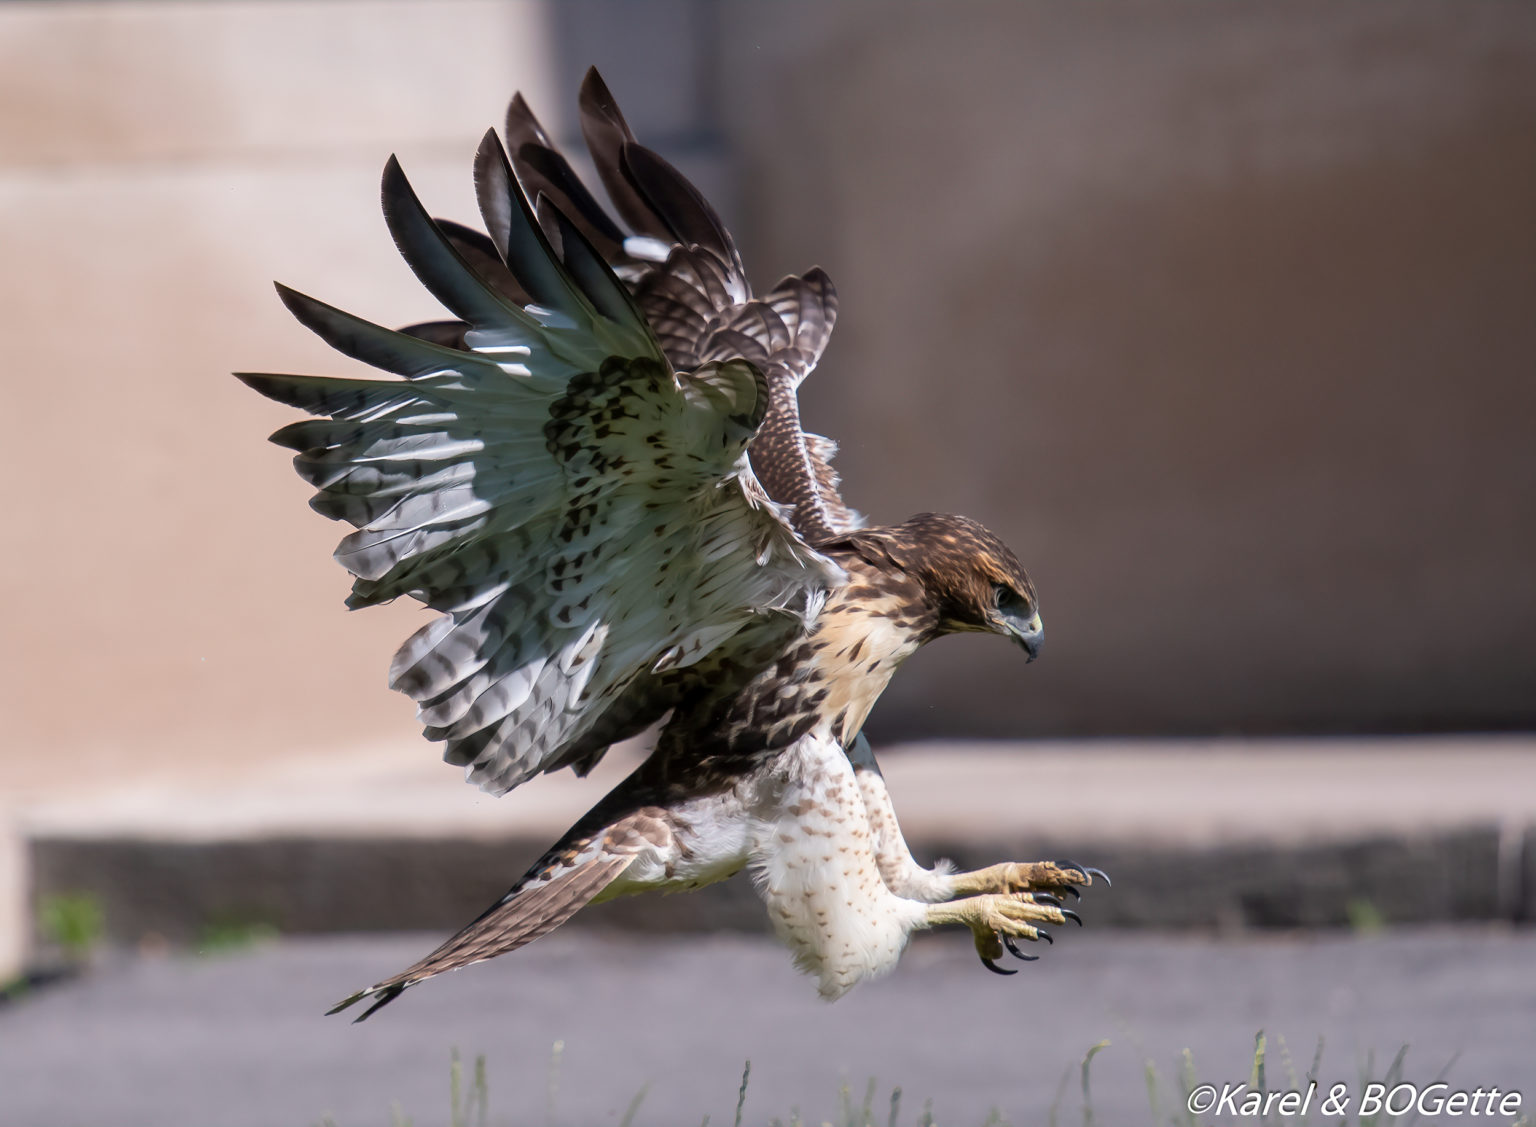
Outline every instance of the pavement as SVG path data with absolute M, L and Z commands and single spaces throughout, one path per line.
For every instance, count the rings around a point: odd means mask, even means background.
M 1091 926 L 1221 931 L 1463 920 L 1525 922 L 1536 913 L 1536 736 L 1442 738 L 922 744 L 881 750 L 880 756 L 904 829 L 919 858 L 949 856 L 967 868 L 1005 859 L 1073 858 L 1107 869 L 1117 882 L 1093 898 Z M 563 773 L 538 779 L 497 800 L 479 793 L 416 741 L 188 780 L 118 786 L 89 794 L 36 793 L 0 809 L 0 952 L 41 954 L 31 911 L 52 896 L 84 894 L 102 909 L 107 937 L 121 944 L 195 945 L 212 931 L 271 930 L 292 934 L 451 929 L 476 915 L 643 753 L 635 746 L 619 748 L 588 781 Z M 689 896 L 635 898 L 579 914 L 573 925 L 659 932 L 762 930 L 766 921 L 747 880 L 739 878 Z
M 1409 1044 L 1405 1075 L 1425 1084 L 1448 1064 L 1461 1086 L 1517 1086 L 1536 1101 L 1536 931 L 1526 926 L 1536 910 L 1536 737 L 918 745 L 879 753 L 907 834 L 920 857 L 951 856 L 967 867 L 1004 859 L 1071 857 L 1107 868 L 1116 884 L 1086 889 L 1084 923 L 1009 980 L 983 973 L 964 934 L 921 935 L 893 975 L 828 1008 L 763 930 L 763 910 L 743 878 L 686 896 L 633 898 L 583 911 L 566 927 L 517 954 L 433 981 L 359 1027 L 320 1014 L 335 999 L 408 964 L 481 909 L 642 753 L 625 747 L 590 780 L 546 776 L 499 800 L 481 796 L 416 742 L 73 793 L 29 789 L 0 806 L 0 938 L 44 971 L 58 953 L 37 942 L 33 907 L 69 893 L 101 909 L 106 939 L 84 971 L 0 1001 L 0 1126 L 211 1125 L 446 1123 L 449 1050 L 487 1055 L 493 1124 L 617 1124 L 643 1090 L 633 1124 L 731 1123 L 743 1060 L 753 1061 L 744 1124 L 832 1121 L 845 1083 L 856 1106 L 875 1077 L 873 1122 L 887 1122 L 892 1085 L 903 1089 L 898 1123 L 916 1124 L 929 1097 L 938 1124 L 980 1125 L 994 1107 L 1015 1124 L 1045 1123 L 1060 1091 L 1059 1122 L 1083 1120 L 1079 1064 L 1094 1043 L 1111 1041 L 1092 1062 L 1092 1121 L 1121 1127 L 1170 1121 L 1189 1049 L 1200 1080 L 1237 1083 L 1251 1076 L 1255 1033 L 1266 1030 L 1270 1079 L 1306 1073 L 1319 1037 L 1325 1038 L 1322 1075 L 1357 1087 Z M 1148 1102 L 1147 1065 L 1155 1069 L 1158 1112 Z
M 1166 1127 L 1181 1103 L 1186 1049 L 1198 1082 L 1237 1084 L 1251 1079 L 1256 1034 L 1263 1029 L 1270 1089 L 1285 1089 L 1309 1071 L 1321 1037 L 1321 1092 L 1340 1082 L 1356 1101 L 1407 1044 L 1401 1077 L 1424 1087 L 1442 1073 L 1453 1091 L 1520 1090 L 1524 1114 L 1536 1099 L 1536 933 L 1484 923 L 1360 934 L 1249 933 L 1235 938 L 1074 929 L 1012 979 L 984 973 L 963 934 L 920 936 L 893 974 L 827 1006 L 770 939 L 741 935 L 651 937 L 562 930 L 517 953 L 428 982 L 359 1026 L 321 1013 L 335 999 L 416 959 L 438 935 L 286 939 L 213 956 L 112 954 L 86 975 L 0 1007 L 0 1123 L 16 1127 L 291 1127 L 328 1122 L 340 1127 L 449 1123 L 449 1052 L 486 1056 L 490 1127 L 617 1124 L 642 1091 L 633 1127 L 732 1124 L 744 1061 L 752 1061 L 743 1124 L 845 1122 L 838 1091 L 845 1084 L 856 1109 L 874 1078 L 871 1122 L 888 1124 L 892 1087 L 900 1086 L 899 1125 L 920 1124 L 925 1100 L 942 1127 L 983 1127 L 991 1108 L 1019 1127 L 1091 1122 L 1112 1127 Z M 1080 1064 L 1090 1047 L 1104 1039 L 1090 1069 L 1091 1117 L 1083 1113 Z M 1258 1120 L 1211 1114 L 1200 1121 L 1228 1126 Z M 1148 1098 L 1147 1066 L 1155 1069 L 1158 1113 Z M 1313 1106 L 1310 1123 L 1338 1122 Z M 1469 1120 L 1508 1127 L 1509 1116 Z M 1425 1115 L 1424 1124 L 1466 1122 Z

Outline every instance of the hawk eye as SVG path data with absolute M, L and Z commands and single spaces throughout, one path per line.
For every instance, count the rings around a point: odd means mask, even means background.
M 1022 596 L 1011 588 L 1003 584 L 999 584 L 994 586 L 994 604 L 999 611 L 1010 614 L 1020 613 L 1024 608 L 1024 600 Z

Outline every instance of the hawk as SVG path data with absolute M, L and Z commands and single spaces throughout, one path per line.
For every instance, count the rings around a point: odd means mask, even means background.
M 416 699 L 426 735 L 481 788 L 499 796 L 535 775 L 567 767 L 585 775 L 612 745 L 665 720 L 651 755 L 548 850 L 496 904 L 416 964 L 342 1001 L 331 1013 L 371 998 L 359 1021 L 424 979 L 514 950 L 553 930 L 587 904 L 637 892 L 694 889 L 750 868 L 776 932 L 828 1000 L 893 967 L 914 930 L 963 924 L 989 970 L 1019 940 L 1050 939 L 1044 927 L 1078 919 L 1060 900 L 1103 873 L 1067 862 L 1002 863 L 971 873 L 919 866 L 907 847 L 862 725 L 896 668 L 925 642 L 952 632 L 994 632 L 1015 641 L 1033 661 L 1043 637 L 1034 586 L 1011 550 L 975 520 L 926 512 L 895 526 L 871 527 L 840 498 L 831 441 L 801 429 L 796 392 L 825 350 L 838 308 L 830 278 L 815 268 L 754 297 L 733 240 L 710 205 L 673 166 L 637 142 L 595 69 L 580 90 L 581 131 L 622 228 L 585 187 L 519 95 L 510 103 L 503 139 L 488 131 L 473 164 L 485 233 L 428 215 L 393 157 L 382 174 L 383 211 L 401 255 L 453 318 L 390 331 L 279 285 L 287 309 L 331 345 L 397 379 L 241 374 L 254 390 L 314 415 L 272 435 L 316 492 L 311 507 L 354 526 L 335 554 L 354 577 L 350 608 L 411 596 L 438 614 L 395 653 L 389 684 Z

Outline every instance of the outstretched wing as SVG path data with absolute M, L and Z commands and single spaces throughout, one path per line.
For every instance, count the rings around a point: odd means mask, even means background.
M 762 370 L 739 356 L 719 355 L 677 374 L 629 292 L 577 226 L 554 208 L 536 219 L 493 132 L 476 155 L 477 189 L 490 238 L 433 222 L 392 158 L 383 177 L 384 213 L 402 256 L 459 323 L 394 333 L 280 286 L 281 297 L 296 317 L 334 346 L 404 380 L 242 375 L 253 389 L 321 417 L 284 427 L 272 439 L 297 451 L 295 467 L 318 490 L 312 507 L 358 529 L 341 541 L 336 557 L 356 578 L 349 606 L 365 606 L 408 594 L 442 613 L 395 654 L 390 684 L 416 698 L 427 734 L 484 789 L 500 794 L 534 774 L 569 764 L 588 768 L 607 745 L 654 709 L 657 685 L 674 686 L 699 659 L 748 644 L 759 653 L 764 634 L 800 632 L 841 572 L 794 534 L 755 481 L 745 450 L 770 409 L 771 390 Z
M 547 229 L 557 213 L 578 228 L 623 279 L 669 361 L 679 370 L 738 357 L 750 360 L 766 374 L 770 391 L 769 411 L 750 447 L 751 465 L 772 499 L 789 507 L 794 528 L 811 544 L 862 526 L 863 518 L 843 502 L 831 461 L 837 447 L 831 440 L 802 431 L 796 390 L 818 363 L 836 321 L 837 299 L 830 279 L 818 267 L 801 276 L 787 276 L 762 297 L 754 299 L 732 237 L 702 195 L 670 163 L 638 143 L 596 69 L 586 74 L 580 97 L 581 128 L 599 176 L 617 212 L 636 234 L 627 236 L 585 187 L 519 95 L 507 113 L 507 140 L 515 173 L 529 199 L 548 202 L 538 212 Z

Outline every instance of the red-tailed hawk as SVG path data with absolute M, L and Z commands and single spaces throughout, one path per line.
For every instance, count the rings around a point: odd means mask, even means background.
M 893 527 L 869 527 L 839 497 L 830 441 L 800 429 L 795 390 L 817 363 L 836 319 L 836 294 L 822 270 L 790 277 L 754 298 L 732 239 L 696 188 L 634 137 L 595 70 L 581 88 L 581 128 L 610 201 L 633 233 L 625 233 L 587 191 L 519 96 L 508 110 L 505 145 L 491 130 L 476 153 L 474 180 L 488 235 L 428 216 L 393 158 L 383 174 L 383 210 L 403 258 L 456 319 L 390 331 L 280 286 L 280 297 L 299 320 L 341 351 L 403 379 L 241 375 L 254 390 L 320 417 L 278 430 L 321 513 L 354 524 L 335 556 L 355 577 L 352 608 L 409 595 L 441 613 L 395 654 L 389 683 L 416 699 L 426 734 L 483 789 L 500 795 L 542 771 L 591 769 L 610 745 L 669 717 L 649 758 L 573 827 L 495 905 L 417 964 L 341 1002 L 375 999 L 363 1018 L 423 979 L 513 950 L 556 928 L 585 904 L 635 892 L 697 888 L 750 867 L 777 933 L 829 1000 L 895 965 L 911 931 L 952 923 L 968 927 L 988 968 L 1018 939 L 1050 938 L 1041 926 L 1076 918 L 1055 895 L 1092 882 L 1097 871 L 1065 862 L 1005 863 L 971 873 L 919 867 L 907 847 L 861 725 L 897 667 L 923 643 L 949 632 L 1002 633 L 1035 657 L 1043 634 L 1033 586 L 1012 552 L 976 521 L 925 513 Z

